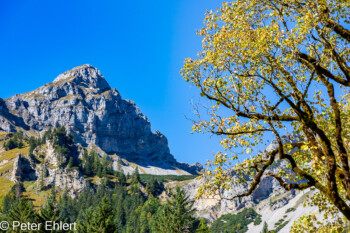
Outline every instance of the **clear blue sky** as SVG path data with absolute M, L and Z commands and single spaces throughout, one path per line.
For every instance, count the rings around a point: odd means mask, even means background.
M 211 153 L 219 150 L 218 141 L 208 135 L 191 134 L 191 123 L 184 116 L 193 117 L 190 101 L 198 102 L 199 98 L 197 90 L 184 81 L 179 73 L 185 58 L 190 56 L 194 57 L 201 47 L 201 38 L 196 35 L 196 30 L 201 29 L 206 10 L 215 9 L 221 5 L 221 1 L 203 0 L 144 1 L 140 0 L 133 1 L 59 0 L 34 0 L 30 1 L 21 0 L 17 1 L 0 1 L 0 41 L 1 51 L 0 62 L 1 76 L 0 97 L 7 98 L 17 93 L 25 93 L 52 81 L 59 74 L 78 65 L 91 64 L 100 70 L 112 87 L 117 88 L 125 99 L 132 99 L 151 122 L 153 131 L 159 130 L 167 136 L 171 152 L 178 161 L 192 163 L 198 161 L 202 163 L 211 158 Z

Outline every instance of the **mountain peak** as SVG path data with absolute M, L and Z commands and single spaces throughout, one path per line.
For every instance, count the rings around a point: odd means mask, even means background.
M 85 65 L 78 66 L 61 74 L 58 76 L 56 78 L 52 83 L 61 84 L 69 82 L 73 82 L 87 88 L 94 88 L 98 89 L 105 90 L 111 89 L 108 83 L 103 76 L 99 70 L 93 66 L 89 64 L 83 64 Z
M 16 95 L 0 102 L 0 131 L 13 132 L 19 129 L 26 131 L 31 130 L 40 134 L 44 133 L 47 129 L 60 125 L 66 127 L 67 132 L 74 134 L 75 142 L 84 147 L 94 149 L 101 155 L 106 154 L 111 155 L 116 170 L 120 159 L 142 166 L 143 172 L 154 174 L 184 174 L 197 173 L 199 167 L 177 162 L 170 151 L 166 137 L 159 132 L 152 132 L 150 123 L 133 102 L 122 99 L 117 89 L 111 89 L 109 85 L 98 69 L 90 65 L 82 65 L 62 73 L 53 81 L 33 91 L 20 95 Z M 135 168 L 126 163 L 121 165 L 129 166 L 127 172 L 131 171 Z

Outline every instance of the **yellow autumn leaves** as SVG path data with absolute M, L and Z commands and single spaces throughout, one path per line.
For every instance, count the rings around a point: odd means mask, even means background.
M 228 185 L 232 181 L 225 171 L 225 166 L 229 160 L 236 160 L 239 154 L 245 154 L 247 158 L 236 166 L 236 170 L 255 176 L 269 159 L 258 153 L 259 145 L 266 143 L 266 137 L 270 135 L 289 134 L 300 135 L 305 143 L 297 148 L 287 143 L 282 151 L 291 154 L 300 174 L 309 175 L 310 179 L 315 179 L 321 189 L 330 184 L 326 176 L 329 162 L 334 162 L 327 150 L 333 152 L 337 171 L 336 176 L 343 173 L 339 151 L 339 144 L 347 141 L 350 134 L 350 108 L 348 104 L 347 87 L 338 84 L 347 84 L 350 55 L 350 46 L 345 34 L 341 34 L 342 29 L 337 23 L 349 25 L 350 17 L 350 2 L 339 0 L 335 1 L 321 0 L 238 0 L 224 3 L 216 12 L 208 11 L 204 20 L 204 26 L 197 34 L 202 37 L 202 49 L 197 58 L 187 58 L 181 72 L 184 79 L 199 88 L 202 96 L 210 100 L 212 105 L 205 116 L 199 114 L 192 130 L 199 132 L 207 132 L 220 136 L 223 152 L 216 153 L 214 160 L 208 163 L 209 169 L 208 173 L 211 177 L 199 192 L 199 196 L 209 193 L 212 195 Z M 304 177 L 289 174 L 282 170 L 279 175 L 286 179 L 295 181 Z M 337 177 L 338 191 L 342 199 L 346 200 L 344 186 Z M 349 144 L 345 143 L 346 150 L 350 151 Z M 330 101 L 333 97 L 332 107 Z M 339 108 L 340 114 L 336 114 Z

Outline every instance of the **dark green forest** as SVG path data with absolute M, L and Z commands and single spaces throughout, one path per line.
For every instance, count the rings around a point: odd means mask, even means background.
M 44 205 L 39 210 L 35 210 L 31 200 L 22 195 L 23 189 L 22 183 L 17 183 L 5 197 L 3 203 L 1 217 L 2 221 L 6 220 L 10 223 L 14 221 L 43 223 L 46 221 L 62 221 L 66 223 L 77 222 L 77 232 L 165 232 L 209 232 L 205 221 L 193 217 L 194 210 L 184 191 L 177 187 L 175 191 L 170 194 L 171 198 L 163 203 L 151 193 L 147 196 L 138 188 L 140 180 L 138 174 L 133 174 L 131 180 L 131 184 L 123 183 L 112 187 L 106 178 L 98 187 L 88 187 L 81 193 L 77 199 L 72 199 L 65 191 L 61 196 L 52 187 L 50 195 Z
M 68 134 L 63 126 L 52 130 L 48 130 L 41 138 L 24 138 L 21 132 L 14 134 L 9 141 L 7 150 L 20 147 L 27 143 L 29 147 L 29 155 L 35 163 L 44 164 L 45 155 L 38 155 L 34 152 L 37 147 L 44 144 L 49 140 L 53 142 L 55 151 L 59 157 L 59 167 L 66 170 L 75 169 L 80 171 L 87 180 L 87 184 L 83 191 L 75 198 L 70 197 L 69 190 L 58 190 L 54 187 L 45 187 L 40 180 L 44 177 L 39 177 L 40 186 L 38 192 L 43 190 L 49 193 L 44 205 L 35 208 L 31 199 L 24 194 L 25 188 L 22 182 L 18 181 L 4 197 L 1 208 L 0 220 L 10 222 L 10 229 L 6 232 L 19 232 L 11 230 L 13 221 L 43 223 L 50 221 L 69 223 L 76 223 L 76 232 L 98 232 L 145 233 L 150 232 L 169 233 L 192 232 L 210 232 L 204 219 L 195 219 L 192 204 L 184 191 L 177 187 L 171 190 L 165 190 L 164 181 L 191 179 L 195 176 L 162 176 L 140 175 L 137 168 L 133 174 L 126 175 L 113 169 L 111 159 L 107 156 L 100 157 L 95 151 L 84 150 L 83 156 L 79 159 L 73 135 Z M 169 198 L 161 200 L 158 196 L 164 191 L 168 193 Z M 97 177 L 101 181 L 98 185 L 92 181 Z M 63 231 L 53 230 L 49 232 L 64 232 Z M 48 232 L 41 228 L 41 232 Z M 34 232 L 29 230 L 23 232 Z

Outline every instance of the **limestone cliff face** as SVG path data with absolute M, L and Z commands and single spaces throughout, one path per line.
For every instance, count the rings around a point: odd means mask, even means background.
M 2 99 L 0 97 L 0 131 L 12 132 L 16 131 L 16 126 L 26 130 L 30 129 L 29 128 L 24 122 L 23 119 L 15 115 L 10 112 L 6 105 L 6 102 Z
M 54 127 L 60 125 L 65 126 L 68 131 L 73 133 L 78 143 L 83 146 L 96 145 L 108 154 L 116 154 L 120 157 L 143 166 L 154 166 L 166 169 L 190 169 L 188 165 L 178 163 L 170 153 L 166 137 L 159 132 L 152 132 L 150 123 L 132 101 L 124 100 L 116 89 L 111 88 L 99 70 L 90 65 L 84 65 L 72 69 L 58 76 L 54 81 L 43 86 L 34 91 L 19 95 L 19 94 L 0 102 L 0 129 L 9 132 L 21 128 L 27 129 L 31 128 L 40 132 L 49 127 Z M 191 172 L 197 170 L 192 167 Z
M 10 180 L 15 182 L 20 181 L 28 181 L 35 180 L 37 179 L 36 172 L 31 165 L 31 164 L 28 159 L 24 157 L 21 155 L 19 155 L 14 161 L 12 173 L 10 177 Z
M 280 208 L 288 204 L 290 200 L 294 198 L 299 192 L 294 190 L 287 192 L 279 183 L 279 182 L 271 177 L 263 176 L 259 185 L 252 193 L 251 195 L 231 200 L 234 196 L 241 194 L 246 193 L 250 187 L 254 177 L 246 177 L 249 182 L 236 184 L 235 180 L 239 179 L 239 176 L 232 167 L 226 171 L 232 179 L 232 184 L 229 190 L 223 190 L 222 199 L 218 196 L 196 199 L 195 197 L 197 194 L 199 189 L 204 183 L 209 181 L 212 177 L 207 177 L 200 179 L 195 179 L 181 186 L 194 202 L 194 207 L 197 211 L 198 215 L 212 221 L 224 214 L 234 213 L 243 208 L 256 206 L 263 201 L 269 199 L 274 199 L 274 203 L 270 203 L 269 208 L 274 209 Z M 283 160 L 279 160 L 275 164 L 270 166 L 265 172 L 264 174 L 271 172 L 272 173 L 278 173 L 278 171 L 282 169 L 289 173 L 293 173 L 287 165 L 287 162 Z M 282 137 L 282 143 L 287 143 L 296 142 L 301 139 L 297 136 L 287 135 Z M 270 152 L 278 147 L 278 143 L 275 139 L 266 149 L 263 154 Z M 299 181 L 300 183 L 304 181 Z
M 292 192 L 288 192 L 283 189 L 277 181 L 270 177 L 263 177 L 258 187 L 251 195 L 244 197 L 231 200 L 231 198 L 239 194 L 246 193 L 250 186 L 250 182 L 237 184 L 234 182 L 238 177 L 232 168 L 229 172 L 232 178 L 233 176 L 232 186 L 230 189 L 223 191 L 222 198 L 218 196 L 206 198 L 195 199 L 199 189 L 209 178 L 200 180 L 196 179 L 193 180 L 187 184 L 183 185 L 182 187 L 194 202 L 194 207 L 197 211 L 198 216 L 203 217 L 211 221 L 213 221 L 224 214 L 234 213 L 244 208 L 257 206 L 262 201 L 270 198 L 277 197 L 283 194 L 285 194 L 281 199 L 281 203 L 277 202 L 270 206 L 272 208 L 279 208 L 275 205 L 284 205 L 295 196 L 296 192 L 293 190 Z M 266 172 L 276 172 L 282 168 L 286 169 L 286 163 L 280 163 L 273 168 L 267 170 Z

